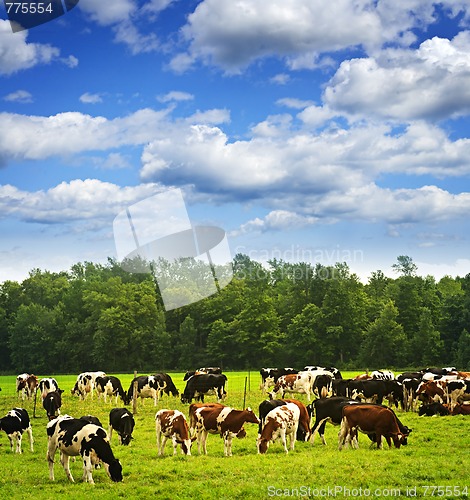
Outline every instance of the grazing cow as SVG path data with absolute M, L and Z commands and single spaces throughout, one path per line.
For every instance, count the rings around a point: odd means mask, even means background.
M 69 480 L 74 482 L 69 465 L 70 456 L 76 456 L 81 455 L 83 460 L 83 481 L 94 484 L 92 475 L 93 467 L 99 463 L 103 463 L 105 469 L 112 481 L 119 482 L 123 480 L 121 464 L 112 452 L 106 432 L 102 427 L 89 423 L 83 420 L 64 415 L 53 420 L 48 423 L 46 429 L 48 440 L 47 458 L 49 467 L 49 478 L 54 481 L 54 457 L 58 448 L 60 452 L 62 465 Z
M 161 392 L 165 387 L 164 382 L 159 378 L 152 375 L 148 376 L 140 376 L 134 379 L 131 383 L 127 394 L 129 402 L 132 401 L 134 393 L 134 382 L 137 381 L 137 393 L 136 397 L 140 397 L 143 401 L 144 398 L 153 398 L 154 402 L 154 406 L 157 406 L 158 399 Z
M 72 390 L 72 395 L 79 394 L 80 399 L 84 400 L 89 394 L 93 397 L 93 393 L 96 386 L 96 379 L 99 377 L 104 377 L 106 376 L 105 372 L 101 371 L 97 371 L 95 372 L 84 372 L 79 374 L 73 389 Z
M 419 409 L 419 416 L 438 416 L 436 415 L 445 416 L 450 414 L 449 409 L 440 402 L 432 402 L 434 403 L 426 404 L 422 405 Z
M 218 402 L 222 401 L 226 396 L 225 385 L 227 381 L 227 378 L 225 374 L 202 374 L 198 375 L 195 375 L 188 379 L 183 393 L 181 397 L 181 403 L 191 403 L 193 398 L 198 398 L 204 403 L 204 395 L 215 394 Z
M 164 389 L 160 391 L 160 395 L 161 397 L 163 392 L 169 396 L 171 392 L 171 395 L 175 397 L 179 396 L 179 392 L 170 376 L 166 373 L 159 373 L 153 376 L 162 383 L 159 385 L 164 385 Z
M 96 416 L 90 415 L 86 415 L 79 418 L 82 420 L 88 423 L 90 423 L 96 425 L 100 427 L 103 427 L 101 422 L 100 421 Z
M 326 424 L 328 421 L 334 425 L 340 425 L 342 420 L 342 410 L 345 405 L 352 404 L 358 404 L 358 402 L 349 398 L 340 396 L 336 396 L 329 398 L 316 400 L 309 406 L 313 406 L 314 408 L 315 421 L 312 428 L 311 440 L 313 445 L 315 435 L 318 431 L 322 440 L 323 445 L 326 445 L 326 441 L 324 436 Z
M 205 455 L 207 452 L 206 444 L 208 434 L 219 434 L 224 440 L 224 456 L 232 456 L 232 441 L 234 437 L 241 438 L 246 437 L 246 432 L 243 426 L 246 423 L 252 423 L 259 424 L 259 420 L 251 409 L 238 410 L 222 405 L 220 406 L 207 406 L 190 409 L 190 413 L 193 417 L 195 421 L 195 426 L 198 443 L 198 451 L 201 455 L 201 446 Z
M 129 404 L 128 397 L 122 386 L 121 382 L 118 377 L 112 376 L 98 376 L 95 381 L 96 391 L 98 395 L 99 400 L 103 394 L 105 403 L 107 402 L 107 396 L 115 397 L 115 404 L 117 404 L 118 398 L 120 396 L 124 404 Z
M 22 434 L 26 431 L 28 435 L 30 444 L 30 450 L 34 452 L 32 430 L 29 416 L 27 410 L 20 408 L 14 408 L 6 414 L 6 416 L 0 419 L 0 431 L 3 430 L 9 438 L 11 450 L 21 454 Z M 14 443 L 16 440 L 16 446 L 14 451 Z
M 17 376 L 16 381 L 16 391 L 19 398 L 20 392 L 24 402 L 26 396 L 29 400 L 35 392 L 36 388 L 38 384 L 38 378 L 33 374 L 24 373 Z
M 47 393 L 43 400 L 43 406 L 47 413 L 48 419 L 52 420 L 60 415 L 60 409 L 62 402 L 61 398 L 62 390 L 57 390 Z
M 459 403 L 453 408 L 452 413 L 452 415 L 470 415 L 470 404 L 459 404 Z
M 56 380 L 57 379 L 52 378 L 44 378 L 39 381 L 38 387 L 41 394 L 43 401 L 45 397 L 49 392 L 57 391 L 60 389 Z
M 286 392 L 293 393 L 306 394 L 308 401 L 310 401 L 310 396 L 313 395 L 313 383 L 315 376 L 312 372 L 308 371 L 300 372 L 301 373 L 281 376 L 277 381 L 273 389 L 269 394 L 271 399 L 275 399 L 278 394 L 280 394 L 281 400 Z
M 340 432 L 338 436 L 338 446 L 340 451 L 347 442 L 351 442 L 352 446 L 357 448 L 357 432 L 358 430 L 367 434 L 375 434 L 375 440 L 378 449 L 382 448 L 382 438 L 384 436 L 390 448 L 392 439 L 395 447 L 398 448 L 404 443 L 408 434 L 404 434 L 400 429 L 396 416 L 393 411 L 388 408 L 377 405 L 367 405 L 359 404 L 357 405 L 345 405 L 342 410 L 343 415 Z
M 290 451 L 294 450 L 296 433 L 299 423 L 300 414 L 299 407 L 293 403 L 286 403 L 286 404 L 275 408 L 268 413 L 260 436 L 257 441 L 258 454 L 266 454 L 270 442 L 274 442 L 278 439 L 280 439 L 286 453 L 288 453 L 287 442 L 287 436 L 289 436 L 290 443 L 289 447 Z
M 386 397 L 394 401 L 403 401 L 402 391 L 403 392 L 401 384 L 394 380 L 380 380 L 371 379 L 367 380 L 350 380 L 347 385 L 346 395 L 352 399 L 354 399 L 370 403 L 381 405 L 385 397 Z
M 78 374 L 77 380 L 71 392 L 72 395 L 79 395 L 80 400 L 84 400 L 88 394 L 92 394 L 93 390 L 93 381 L 91 375 L 86 373 Z
M 261 368 L 260 373 L 262 378 L 262 382 L 260 388 L 265 393 L 269 387 L 274 386 L 278 379 L 284 375 L 295 374 L 299 371 L 292 368 L 286 367 L 288 368 Z
M 282 406 L 290 402 L 298 405 L 300 412 L 299 423 L 296 435 L 296 439 L 299 441 L 309 441 L 311 434 L 310 428 L 311 412 L 311 405 L 307 406 L 303 403 L 297 400 L 291 399 L 273 399 L 262 401 L 259 406 L 259 418 L 260 422 L 258 432 L 258 437 L 260 437 L 266 416 L 268 415 L 271 410 L 277 407 Z
M 156 433 L 158 453 L 159 456 L 163 456 L 166 443 L 168 439 L 171 439 L 173 444 L 173 455 L 176 455 L 178 445 L 180 445 L 182 454 L 190 456 L 192 442 L 195 438 L 191 439 L 188 424 L 183 413 L 177 410 L 172 410 L 162 409 L 157 412 L 155 417 L 156 425 Z
M 130 411 L 125 408 L 114 408 L 110 411 L 109 418 L 109 430 L 108 428 L 109 441 L 111 441 L 113 429 L 118 433 L 119 440 L 119 444 L 125 445 L 129 445 L 132 438 L 132 433 L 134 429 L 135 423 L 133 415 Z

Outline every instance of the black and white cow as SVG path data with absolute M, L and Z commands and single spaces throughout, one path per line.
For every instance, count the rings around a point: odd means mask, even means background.
M 225 385 L 227 381 L 225 374 L 201 374 L 192 376 L 188 379 L 183 393 L 181 397 L 181 403 L 191 403 L 194 398 L 198 398 L 204 403 L 204 395 L 215 394 L 218 402 L 222 401 L 226 396 Z
M 342 377 L 341 373 L 337 368 L 329 366 L 326 367 L 314 366 L 309 365 L 304 368 L 305 371 L 326 371 L 332 374 L 332 378 L 339 380 L 343 378 Z
M 12 452 L 21 453 L 22 434 L 26 431 L 29 438 L 31 451 L 34 451 L 32 430 L 29 416 L 27 410 L 20 408 L 14 408 L 6 414 L 6 416 L 0 419 L 0 431 L 3 430 L 7 435 L 9 439 Z M 16 442 L 16 446 L 14 451 L 14 442 Z
M 125 408 L 114 408 L 110 411 L 109 420 L 109 427 L 108 432 L 110 442 L 111 441 L 113 429 L 118 433 L 119 443 L 123 445 L 129 445 L 132 438 L 132 433 L 134 429 L 135 423 L 133 415 L 130 411 Z
M 107 402 L 107 396 L 113 397 L 114 395 L 117 405 L 118 397 L 120 397 L 125 404 L 129 404 L 128 397 L 122 386 L 121 382 L 118 377 L 112 376 L 98 376 L 95 381 L 95 385 L 96 391 L 98 395 L 98 400 L 103 394 L 105 403 Z
M 78 394 L 81 400 L 85 399 L 89 394 L 92 398 L 95 387 L 97 377 L 102 377 L 106 376 L 105 372 L 101 371 L 96 371 L 94 372 L 84 372 L 79 374 L 73 389 L 72 390 L 72 395 Z
M 174 383 L 170 375 L 166 373 L 158 373 L 153 376 L 159 381 L 159 385 L 163 385 L 164 389 L 161 391 L 160 395 L 161 397 L 163 392 L 167 395 L 171 395 L 175 397 L 179 396 L 179 392 Z
M 92 472 L 95 465 L 102 463 L 110 478 L 115 482 L 122 482 L 122 467 L 118 459 L 114 456 L 105 430 L 101 427 L 87 422 L 81 419 L 75 419 L 65 414 L 49 422 L 46 429 L 48 440 L 47 460 L 49 467 L 49 478 L 54 481 L 54 457 L 58 448 L 60 452 L 62 465 L 69 480 L 74 482 L 69 465 L 70 456 L 82 456 L 83 462 L 83 481 L 94 484 Z
M 158 377 L 151 375 L 149 376 L 140 376 L 134 379 L 131 383 L 129 389 L 127 393 L 128 401 L 132 401 L 134 394 L 134 384 L 137 380 L 137 390 L 136 397 L 140 397 L 141 399 L 148 398 L 152 398 L 154 401 L 154 406 L 157 406 L 158 399 L 160 394 L 165 388 L 165 383 Z
M 39 381 L 38 388 L 41 394 L 43 401 L 45 397 L 49 392 L 57 391 L 60 389 L 57 382 L 55 378 L 44 378 Z
M 358 404 L 358 402 L 347 397 L 335 396 L 336 397 L 318 399 L 308 406 L 314 408 L 309 411 L 314 412 L 315 421 L 312 427 L 312 435 L 311 439 L 312 445 L 317 432 L 319 433 L 322 440 L 323 445 L 326 445 L 326 441 L 324 436 L 326 423 L 329 422 L 335 425 L 340 425 L 342 420 L 342 409 L 345 405 L 352 404 Z
M 451 414 L 450 410 L 440 402 L 433 402 L 429 404 L 425 404 L 420 407 L 418 412 L 419 416 L 445 416 Z
M 47 413 L 48 419 L 52 420 L 60 415 L 60 410 L 62 402 L 61 395 L 63 391 L 61 390 L 58 390 L 47 393 L 43 400 L 43 406 Z

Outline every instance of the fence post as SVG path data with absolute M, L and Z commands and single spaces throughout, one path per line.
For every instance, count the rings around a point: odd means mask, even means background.
M 137 375 L 137 371 L 134 371 L 133 390 L 133 401 L 132 399 L 133 414 L 136 415 L 137 413 L 137 394 L 138 386 Z

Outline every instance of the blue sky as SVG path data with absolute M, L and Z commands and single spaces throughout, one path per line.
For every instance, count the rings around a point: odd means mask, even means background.
M 342 260 L 364 280 L 378 268 L 390 276 L 398 255 L 411 255 L 421 275 L 464 275 L 470 272 L 470 245 L 468 236 L 470 148 L 470 8 L 466 0 L 333 0 L 326 10 L 321 0 L 112 0 L 81 0 L 75 9 L 58 19 L 27 31 L 13 33 L 0 6 L 0 280 L 23 280 L 33 268 L 61 271 L 81 261 L 103 262 L 116 255 L 112 226 L 113 218 L 127 206 L 173 187 L 182 188 L 192 222 L 217 225 L 226 230 L 232 255 L 241 252 L 263 262 L 273 258 L 330 265 Z

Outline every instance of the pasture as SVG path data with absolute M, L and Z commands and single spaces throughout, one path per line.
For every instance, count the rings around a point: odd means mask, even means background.
M 337 435 L 339 428 L 328 424 L 326 430 L 327 446 L 323 446 L 318 436 L 314 444 L 297 442 L 294 451 L 286 455 L 279 443 L 271 444 L 266 455 L 258 455 L 256 445 L 257 425 L 246 424 L 247 437 L 233 442 L 233 457 L 224 457 L 222 438 L 209 434 L 207 445 L 208 456 L 199 456 L 194 442 L 191 457 L 173 456 L 171 442 L 167 443 L 164 457 L 157 457 L 154 419 L 156 411 L 161 408 L 180 409 L 187 417 L 189 405 L 183 405 L 178 398 L 164 395 L 155 408 L 151 399 L 139 402 L 133 441 L 129 447 L 119 446 L 117 436 L 113 434 L 112 447 L 115 455 L 122 462 L 124 479 L 123 483 L 112 483 L 103 468 L 94 471 L 95 486 L 81 482 L 82 464 L 80 460 L 70 463 L 76 484 L 69 483 L 56 454 L 55 482 L 50 482 L 46 457 L 46 415 L 38 394 L 36 418 L 32 418 L 35 452 L 30 451 L 27 436 L 23 436 L 22 455 L 12 454 L 5 432 L 0 434 L 0 490 L 2 498 L 33 498 L 37 500 L 55 498 L 89 499 L 91 493 L 95 499 L 135 498 L 180 499 L 258 499 L 282 497 L 314 497 L 361 498 L 382 496 L 387 497 L 413 497 L 468 498 L 470 487 L 470 418 L 461 416 L 429 418 L 412 413 L 396 412 L 402 422 L 412 428 L 408 446 L 397 449 L 385 445 L 383 450 L 370 449 L 367 436 L 359 435 L 360 450 L 347 449 L 340 452 L 337 448 Z M 64 391 L 61 412 L 77 417 L 87 414 L 97 415 L 107 430 L 109 410 L 116 406 L 114 402 L 97 401 L 96 395 L 83 401 L 70 394 L 77 375 L 54 376 Z M 15 376 L 1 376 L 0 381 L 0 417 L 15 406 L 23 406 L 33 416 L 33 401 L 18 401 L 15 391 Z M 245 378 L 248 374 L 244 372 L 226 372 L 228 379 L 226 404 L 240 409 L 243 405 Z M 260 375 L 251 371 L 245 403 L 258 413 L 258 405 L 265 398 L 259 389 Z M 185 384 L 182 373 L 170 373 L 181 393 Z M 132 373 L 118 375 L 127 391 L 133 377 Z M 215 397 L 207 397 L 205 401 L 215 401 Z M 297 398 L 307 403 L 303 394 Z M 345 378 L 355 374 L 343 373 Z M 124 406 L 120 400 L 117 406 Z

